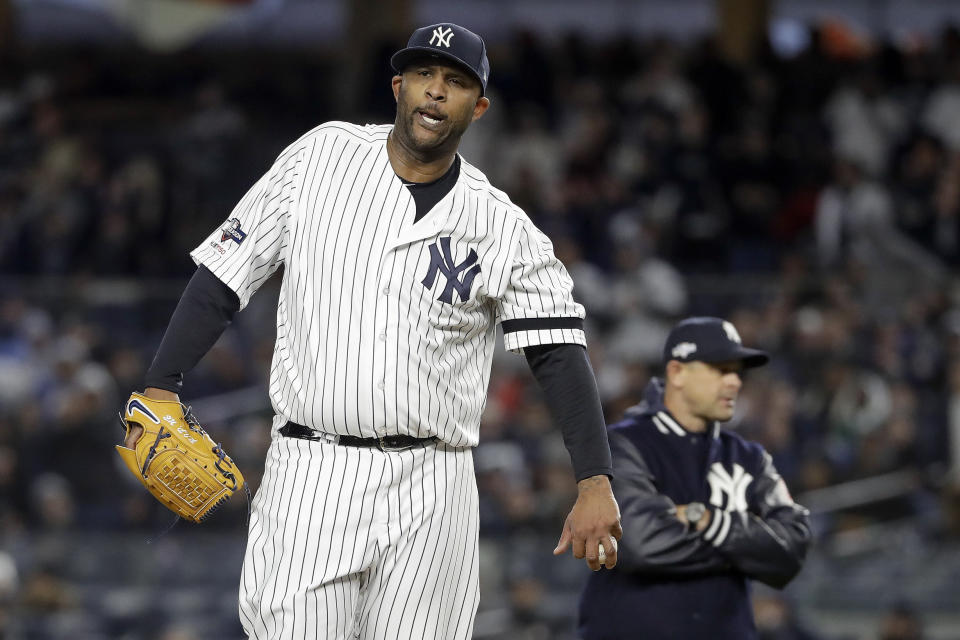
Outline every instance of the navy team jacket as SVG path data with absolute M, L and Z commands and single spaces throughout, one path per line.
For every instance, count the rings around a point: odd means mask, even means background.
M 754 579 L 781 589 L 799 572 L 811 538 L 807 510 L 794 503 L 764 448 L 714 424 L 703 434 L 685 431 L 662 405 L 662 381 L 653 379 L 646 389 L 644 402 L 628 411 L 624 419 L 608 428 L 614 468 L 613 489 L 621 510 L 623 532 L 616 569 L 591 573 L 580 603 L 579 630 L 584 640 L 640 639 L 745 640 L 758 637 L 751 610 L 749 579 Z M 675 517 L 675 505 L 702 501 L 711 513 L 710 524 L 702 533 L 691 532 Z

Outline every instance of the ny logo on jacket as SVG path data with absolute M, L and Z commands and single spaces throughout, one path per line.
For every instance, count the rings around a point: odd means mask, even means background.
M 749 473 L 738 463 L 732 463 L 732 473 L 728 473 L 721 462 L 713 462 L 707 474 L 707 479 L 711 490 L 709 502 L 713 506 L 730 511 L 748 511 L 747 490 L 753 480 L 753 475 Z

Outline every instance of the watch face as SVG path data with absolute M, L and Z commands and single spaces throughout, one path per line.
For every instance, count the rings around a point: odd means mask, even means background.
M 692 503 L 688 505 L 686 512 L 688 522 L 692 525 L 697 523 L 702 517 L 705 511 L 705 506 L 701 503 Z

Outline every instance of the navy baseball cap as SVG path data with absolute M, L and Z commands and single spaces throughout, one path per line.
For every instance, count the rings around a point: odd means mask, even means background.
M 744 347 L 737 331 L 733 324 L 720 318 L 710 317 L 692 317 L 683 320 L 673 327 L 669 334 L 663 350 L 663 364 L 673 360 L 684 362 L 698 361 L 712 363 L 742 361 L 745 368 L 762 366 L 770 360 L 768 354 L 763 351 Z
M 490 69 L 485 44 L 481 37 L 467 29 L 452 23 L 441 23 L 420 28 L 415 31 L 408 40 L 407 46 L 394 54 L 391 59 L 391 66 L 398 73 L 402 73 L 403 69 L 415 59 L 425 56 L 431 56 L 446 59 L 463 67 L 481 83 L 481 96 L 485 93 Z

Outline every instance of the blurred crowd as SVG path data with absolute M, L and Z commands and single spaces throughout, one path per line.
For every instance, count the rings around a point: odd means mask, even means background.
M 467 135 L 462 151 L 545 230 L 576 281 L 575 296 L 587 306 L 590 352 L 608 420 L 616 420 L 659 371 L 659 350 L 671 324 L 686 314 L 723 315 L 734 322 L 746 343 L 772 351 L 772 364 L 748 376 L 732 427 L 765 445 L 795 495 L 897 471 L 909 473 L 905 491 L 815 516 L 822 540 L 872 524 L 909 518 L 927 540 L 948 540 L 960 533 L 960 295 L 960 31 L 947 27 L 933 40 L 849 45 L 814 29 L 808 49 L 786 58 L 765 47 L 749 64 L 728 62 L 710 38 L 690 44 L 628 38 L 592 43 L 575 33 L 552 42 L 527 32 L 491 45 L 491 110 Z M 361 113 L 345 113 L 336 96 L 337 60 L 327 55 L 209 53 L 156 57 L 88 51 L 83 55 L 47 54 L 0 70 L 0 630 L 20 611 L 77 611 L 82 581 L 65 569 L 76 550 L 55 541 L 135 531 L 148 537 L 164 527 L 168 516 L 123 474 L 111 446 L 119 441 L 118 402 L 138 387 L 193 264 L 186 254 L 215 226 L 282 148 L 305 130 L 329 118 L 382 123 L 393 119 L 386 56 L 366 81 Z M 475 457 L 481 497 L 483 592 L 477 637 L 566 638 L 583 567 L 550 559 L 552 543 L 575 496 L 567 455 L 522 358 L 499 353 Z M 256 487 L 269 434 L 264 383 L 272 348 L 276 282 L 269 284 L 186 382 L 185 401 L 260 386 L 261 409 L 202 421 L 236 458 Z M 780 596 L 760 594 L 757 611 L 766 638 L 810 638 Z M 920 625 L 908 603 L 890 601 L 889 631 L 889 640 L 920 638 Z M 205 529 L 241 531 L 247 508 L 239 498 Z M 189 638 L 190 631 L 176 628 L 144 637 Z

